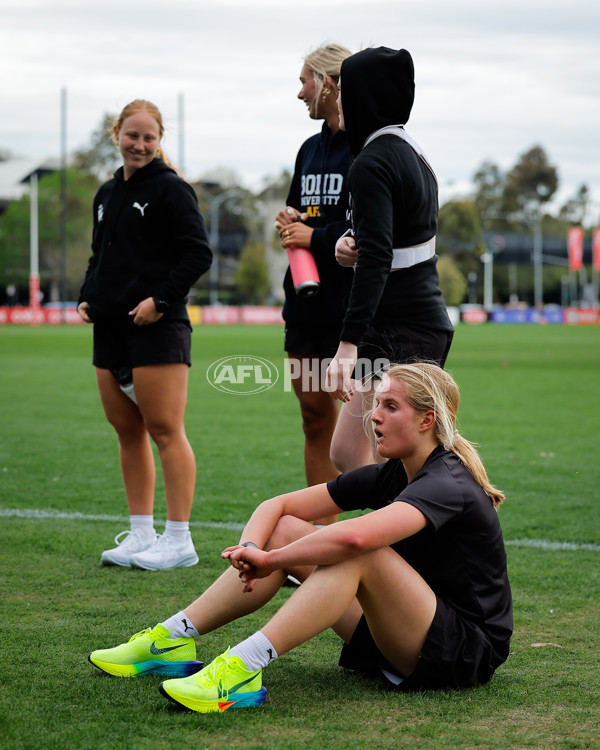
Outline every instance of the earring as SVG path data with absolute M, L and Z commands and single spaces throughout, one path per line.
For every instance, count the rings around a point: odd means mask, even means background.
M 325 102 L 327 97 L 331 92 L 330 88 L 325 88 L 327 89 L 323 89 L 323 95 L 322 99 L 324 103 Z

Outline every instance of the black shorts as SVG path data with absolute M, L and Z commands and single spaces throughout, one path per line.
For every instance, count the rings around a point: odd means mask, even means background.
M 339 329 L 293 326 L 286 326 L 284 337 L 284 350 L 289 353 L 294 354 L 300 354 L 308 356 L 325 358 L 329 357 L 333 358 L 337 351 L 339 344 Z
M 359 379 L 372 374 L 380 376 L 382 369 L 382 362 L 388 362 L 392 364 L 399 364 L 423 360 L 437 363 L 440 367 L 444 367 L 451 345 L 453 337 L 453 331 L 438 330 L 401 326 L 397 326 L 381 330 L 369 326 L 358 346 L 358 358 L 361 362 L 360 372 L 355 373 Z M 368 362 L 375 365 L 374 372 L 369 370 Z M 383 369 L 388 368 L 384 364 Z
M 395 688 L 407 691 L 419 690 L 464 688 L 484 684 L 490 680 L 498 666 L 508 658 L 509 643 L 493 644 L 489 638 L 480 628 L 461 617 L 456 611 L 437 596 L 436 612 L 422 651 L 414 671 Z M 381 675 L 381 669 L 398 675 L 397 670 L 385 659 L 374 642 L 364 616 L 360 620 L 349 644 L 344 645 L 338 665 L 372 676 Z
M 97 367 L 114 371 L 125 367 L 130 369 L 148 365 L 168 363 L 184 363 L 191 366 L 191 338 L 192 328 L 189 320 L 181 319 L 174 320 L 163 317 L 153 324 L 144 326 L 133 325 L 132 320 L 122 321 L 97 321 L 93 327 L 93 364 Z

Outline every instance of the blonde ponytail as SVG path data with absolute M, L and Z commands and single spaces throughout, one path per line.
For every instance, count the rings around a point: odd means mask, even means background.
M 409 364 L 395 365 L 386 372 L 387 376 L 400 382 L 405 386 L 406 400 L 419 414 L 430 410 L 434 411 L 436 437 L 445 450 L 453 452 L 469 470 L 476 481 L 491 499 L 494 507 L 498 507 L 505 498 L 504 494 L 490 483 L 485 469 L 475 445 L 460 435 L 456 427 L 456 420 L 460 397 L 458 386 L 449 373 L 443 370 L 437 364 L 426 362 L 418 362 Z

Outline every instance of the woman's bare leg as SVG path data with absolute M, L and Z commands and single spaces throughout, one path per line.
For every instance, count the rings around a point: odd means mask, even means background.
M 197 599 L 183 611 L 200 634 L 208 633 L 224 625 L 259 609 L 272 598 L 282 585 L 289 573 L 302 582 L 314 571 L 314 566 L 303 566 L 275 572 L 266 578 L 257 580 L 252 592 L 243 592 L 238 571 L 231 566 Z M 313 524 L 291 517 L 287 517 L 278 524 L 264 549 L 279 548 L 318 530 Z
M 377 454 L 373 444 L 365 431 L 364 422 L 365 415 L 371 407 L 374 388 L 370 383 L 366 390 L 355 390 L 350 400 L 343 404 L 338 420 L 331 444 L 331 457 L 334 464 L 340 472 L 346 472 L 358 467 L 382 461 Z
M 167 519 L 171 521 L 189 521 L 193 502 L 196 473 L 196 464 L 194 454 L 186 435 L 184 427 L 184 417 L 187 398 L 188 368 L 186 364 L 161 364 L 137 368 L 133 370 L 134 385 L 139 406 L 146 429 L 157 446 L 163 474 L 167 506 Z
M 303 431 L 305 436 L 304 457 L 306 478 L 308 486 L 324 483 L 336 477 L 339 473 L 330 458 L 330 446 L 338 418 L 339 408 L 335 400 L 326 392 L 322 390 L 321 375 L 321 358 L 289 354 L 289 359 L 293 361 L 292 376 L 292 384 L 300 405 Z M 316 520 L 317 524 L 327 524 L 336 521 L 338 516 L 332 516 Z
M 344 619 L 357 598 L 378 648 L 402 675 L 408 676 L 416 665 L 436 610 L 435 594 L 415 570 L 390 548 L 386 547 L 334 565 L 318 567 L 293 595 L 261 630 L 281 655 Z
M 155 478 L 155 466 L 153 453 L 148 434 L 138 407 L 122 392 L 117 381 L 109 370 L 97 368 L 96 372 L 100 395 L 106 417 L 117 433 L 119 444 L 119 451 L 121 467 L 130 515 L 153 515 Z

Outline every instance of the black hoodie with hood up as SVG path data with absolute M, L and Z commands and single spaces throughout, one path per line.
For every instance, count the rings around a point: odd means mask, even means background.
M 349 173 L 350 208 L 351 223 L 359 254 L 349 301 L 340 340 L 360 345 L 369 326 L 382 330 L 403 326 L 445 331 L 453 331 L 439 286 L 436 256 L 410 267 L 391 271 L 393 250 L 422 244 L 433 238 L 437 230 L 438 197 L 436 179 L 430 169 L 408 142 L 393 134 L 380 135 L 364 146 L 370 135 L 386 126 L 403 125 L 408 121 L 414 99 L 414 69 L 411 55 L 406 51 L 381 47 L 366 49 L 346 59 L 341 67 L 341 91 L 345 130 L 354 160 Z

